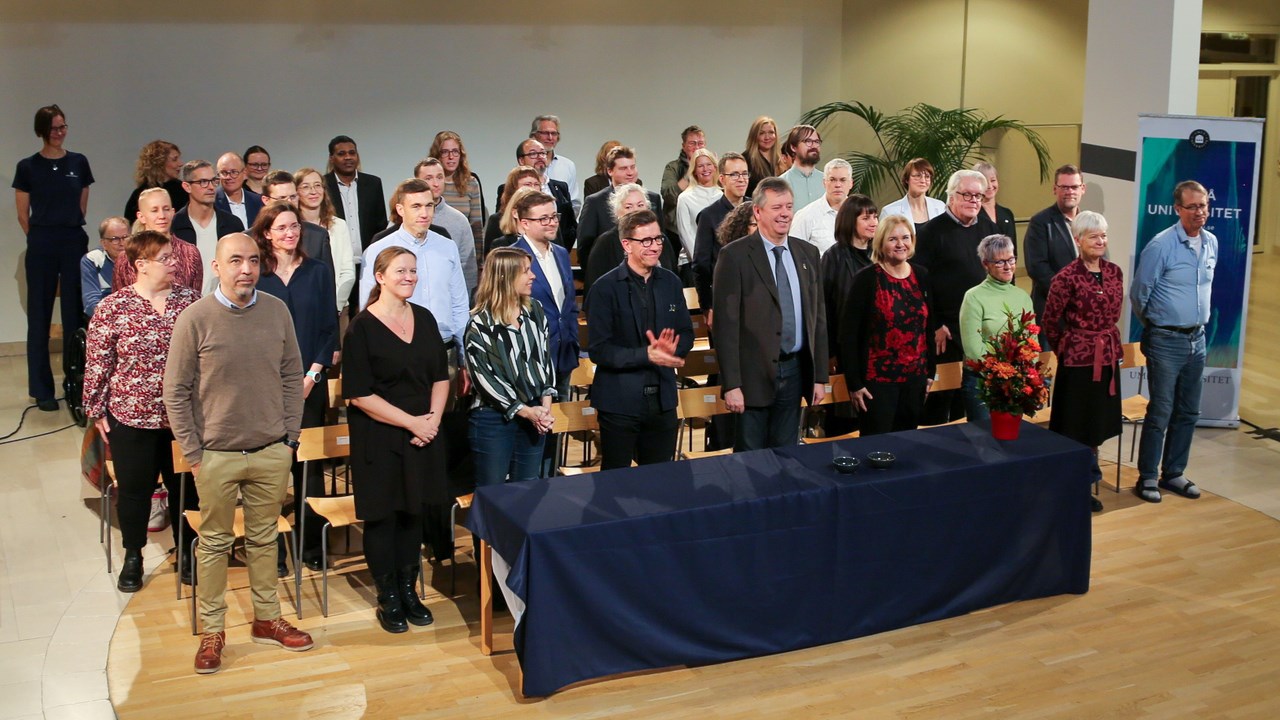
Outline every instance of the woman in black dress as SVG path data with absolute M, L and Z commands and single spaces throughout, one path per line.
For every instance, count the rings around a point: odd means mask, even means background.
M 847 307 L 844 301 L 851 291 L 854 276 L 861 270 L 872 265 L 871 247 L 878 225 L 878 208 L 872 199 L 863 194 L 851 194 L 841 206 L 835 220 L 834 231 L 835 245 L 822 255 L 821 262 L 829 341 L 837 372 L 844 372 L 844 364 L 839 362 L 840 344 L 835 340 L 839 337 L 840 321 L 840 312 Z
M 415 255 L 404 247 L 390 247 L 377 254 L 373 268 L 375 283 L 365 309 L 352 321 L 345 335 L 343 389 L 350 402 L 351 459 L 357 516 L 365 523 L 364 543 L 368 564 L 378 589 L 378 618 L 384 630 L 394 633 L 406 632 L 408 623 L 428 626 L 434 618 L 416 595 L 424 512 L 429 504 L 445 504 L 450 499 L 442 440 L 437 442 L 449 388 L 446 352 L 435 320 L 428 310 L 408 302 L 418 282 Z

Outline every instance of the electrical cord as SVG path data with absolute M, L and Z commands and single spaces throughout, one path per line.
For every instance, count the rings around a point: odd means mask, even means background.
M 0 445 L 4 445 L 36 438 L 42 437 L 60 432 L 76 426 L 74 423 L 59 428 L 34 435 L 16 438 L 13 438 L 23 427 L 28 412 L 37 407 L 37 405 L 33 404 L 26 407 L 21 414 L 17 427 L 9 433 L 0 437 Z M 57 398 L 57 400 L 62 400 L 62 398 Z

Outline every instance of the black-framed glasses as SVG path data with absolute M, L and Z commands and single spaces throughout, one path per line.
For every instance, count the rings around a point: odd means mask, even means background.
M 1079 192 L 1084 188 L 1084 184 L 1065 185 L 1059 184 L 1054 186 L 1057 189 L 1070 192 Z
M 1193 213 L 1207 212 L 1209 208 L 1209 205 L 1205 203 L 1198 203 L 1200 204 L 1184 205 L 1178 205 L 1182 208 Z
M 461 150 L 457 148 L 451 149 L 441 149 L 438 154 L 442 157 L 446 157 L 461 156 Z
M 208 178 L 206 179 L 195 179 L 184 181 L 189 184 L 205 188 L 215 187 L 219 184 L 219 180 L 216 178 Z
M 100 239 L 104 242 L 120 243 L 127 241 L 129 236 L 125 235 L 126 236 L 109 236 L 103 237 Z
M 271 164 L 268 162 L 264 163 L 258 162 L 251 162 L 247 163 L 247 167 L 257 170 L 266 170 L 270 168 Z
M 520 157 L 540 158 L 544 158 L 548 157 L 549 153 L 544 150 L 539 151 L 535 151 L 523 153 Z
M 740 171 L 738 172 L 726 173 L 722 176 L 735 180 L 749 180 L 750 176 L 750 173 L 746 171 Z
M 989 261 L 988 264 L 998 267 L 1007 268 L 1015 267 L 1017 262 L 1016 254 L 1015 256 L 1006 259 Z
M 554 213 L 549 215 L 537 217 L 524 217 L 520 219 L 524 220 L 534 222 L 544 226 L 549 226 L 558 223 L 560 219 L 560 213 Z
M 230 179 L 239 176 L 243 171 L 239 169 L 231 170 L 233 169 L 226 169 L 228 170 L 223 170 L 218 173 L 222 178 Z
M 643 238 L 628 237 L 624 239 L 630 242 L 634 242 L 638 243 L 644 247 L 648 248 L 655 244 L 661 245 L 665 243 L 666 239 L 665 235 L 660 235 L 656 236 Z
M 974 193 L 958 192 L 954 194 L 967 202 L 979 202 L 985 197 L 984 193 Z

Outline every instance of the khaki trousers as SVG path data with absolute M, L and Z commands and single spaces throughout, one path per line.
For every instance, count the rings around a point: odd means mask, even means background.
M 290 477 L 293 451 L 282 442 L 253 453 L 205 450 L 196 482 L 199 495 L 202 524 L 197 552 L 198 597 L 203 633 L 222 632 L 227 605 L 225 599 L 228 560 L 235 537 L 233 527 L 238 495 L 243 498 L 246 555 L 255 620 L 273 620 L 281 616 L 277 589 L 278 581 L 276 570 L 278 519 Z

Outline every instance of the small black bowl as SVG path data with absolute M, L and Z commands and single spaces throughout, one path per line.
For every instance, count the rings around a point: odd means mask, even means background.
M 860 465 L 860 461 L 856 458 L 847 456 L 839 456 L 832 459 L 832 466 L 839 472 L 845 474 L 852 474 L 856 472 Z
M 896 458 L 892 453 L 885 451 L 877 451 L 866 454 L 867 462 L 874 468 L 879 469 L 886 469 L 892 466 L 895 462 Z

